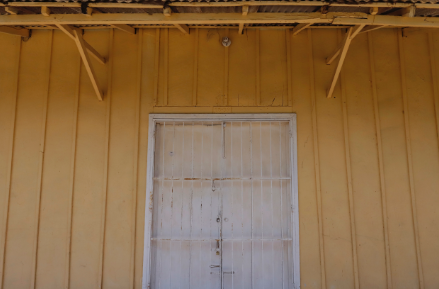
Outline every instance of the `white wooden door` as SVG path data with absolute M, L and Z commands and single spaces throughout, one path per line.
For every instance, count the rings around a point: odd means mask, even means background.
M 230 288 L 293 288 L 293 247 L 290 148 L 290 134 L 288 121 L 239 121 L 235 122 L 160 122 L 156 123 L 152 222 L 150 272 L 152 288 L 162 289 L 205 288 L 219 289 Z

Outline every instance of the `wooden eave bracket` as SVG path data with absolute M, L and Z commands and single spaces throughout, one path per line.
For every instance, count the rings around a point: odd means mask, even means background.
M 329 57 L 326 60 L 326 64 L 329 65 L 336 59 L 341 52 L 345 44 L 345 42 L 344 40 L 338 49 Z M 362 24 L 363 25 L 358 25 L 353 28 L 353 31 L 349 38 L 350 38 L 349 41 L 352 41 L 356 35 L 358 35 L 366 25 Z
M 106 63 L 106 61 L 105 57 L 101 56 L 93 47 L 84 40 L 84 45 L 86 49 L 99 63 L 104 64 Z M 56 24 L 56 26 L 74 40 L 76 39 L 75 35 L 74 34 L 74 30 L 77 28 L 72 27 L 72 26 L 60 24 Z
M 345 59 L 350 45 L 353 38 L 365 27 L 365 23 L 354 27 L 350 27 L 345 35 L 340 48 L 330 57 L 327 58 L 327 64 L 331 64 L 340 53 L 340 58 L 337 65 L 331 84 L 327 92 L 327 98 L 331 98 L 332 96 L 342 68 Z
M 103 100 L 104 95 L 101 89 L 92 64 L 90 60 L 89 53 L 97 59 L 100 63 L 105 64 L 106 60 L 89 44 L 83 39 L 82 32 L 79 28 L 72 27 L 68 25 L 56 24 L 56 26 L 74 40 L 77 47 L 86 70 L 88 74 L 95 92 L 99 101 Z

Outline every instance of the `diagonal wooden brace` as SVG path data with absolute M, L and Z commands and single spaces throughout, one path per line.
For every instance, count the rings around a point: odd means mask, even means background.
M 96 60 L 102 64 L 104 64 L 106 63 L 106 59 L 102 56 L 89 44 L 84 40 L 84 45 L 86 49 Z M 76 39 L 74 32 L 75 28 L 68 25 L 56 24 L 56 26 L 74 40 Z
M 336 84 L 340 74 L 342 66 L 344 62 L 349 47 L 352 40 L 353 29 L 354 28 L 350 27 L 347 32 L 342 43 L 341 52 L 340 58 L 335 71 L 331 85 L 327 92 L 327 98 L 331 98 L 333 94 L 335 87 Z
M 344 44 L 344 41 L 341 46 L 334 52 L 334 54 L 326 59 L 326 64 L 329 65 L 337 58 L 341 51 Z M 363 25 L 356 25 L 353 29 L 352 33 L 350 37 L 350 41 L 352 41 L 353 38 L 361 32 L 366 25 L 362 24 Z
M 92 65 L 90 62 L 90 60 L 85 43 L 86 43 L 83 38 L 82 36 L 82 32 L 78 29 L 73 29 L 73 33 L 75 37 L 75 42 L 78 48 L 79 52 L 84 64 L 86 70 L 89 76 L 94 90 L 96 94 L 98 99 L 101 101 L 103 100 L 103 94 L 101 90 L 97 79 L 96 74 Z

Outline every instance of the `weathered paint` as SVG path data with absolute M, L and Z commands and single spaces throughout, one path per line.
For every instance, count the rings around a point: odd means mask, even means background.
M 35 30 L 29 42 L 21 42 L 14 36 L 0 34 L 0 218 L 0 283 L 2 288 L 141 288 L 146 184 L 148 113 L 260 113 L 297 112 L 301 276 L 302 288 L 439 288 L 439 212 L 437 208 L 439 201 L 439 93 L 437 84 L 439 61 L 439 34 L 417 32 L 402 38 L 399 29 L 385 29 L 358 35 L 352 43 L 332 100 L 325 97 L 336 65 L 325 65 L 325 58 L 335 50 L 342 36 L 338 29 L 309 29 L 292 38 L 286 30 L 247 30 L 239 36 L 237 30 L 201 29 L 185 36 L 175 29 L 165 30 L 145 29 L 134 35 L 111 30 L 86 31 L 84 37 L 102 54 L 110 58 L 105 67 L 92 60 L 105 94 L 103 103 L 97 100 L 73 42 L 60 31 Z M 227 35 L 233 41 L 227 52 L 220 42 L 220 38 Z

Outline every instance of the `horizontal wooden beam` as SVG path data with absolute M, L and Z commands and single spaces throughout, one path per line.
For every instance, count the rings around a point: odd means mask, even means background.
M 412 3 L 375 2 L 363 3 L 337 3 L 318 1 L 244 1 L 214 2 L 176 2 L 178 1 L 169 3 L 169 6 L 184 7 L 225 7 L 248 6 L 323 6 L 346 7 L 375 7 L 398 8 L 412 6 Z M 81 7 L 81 3 L 73 2 L 10 2 L 6 5 L 0 2 L 0 6 L 12 6 L 35 7 L 43 6 L 54 7 Z M 127 3 L 107 3 L 89 3 L 89 7 L 110 8 L 161 8 L 164 6 L 159 4 Z M 416 8 L 436 9 L 439 8 L 439 4 L 423 3 L 415 4 Z
M 49 7 L 81 7 L 81 4 L 76 2 L 71 2 L 67 3 L 63 2 L 10 2 L 9 1 L 8 6 L 28 7 L 40 7 L 44 6 Z
M 62 24 L 63 25 L 118 25 L 122 24 L 129 25 L 168 25 L 173 26 L 177 24 L 192 25 L 216 25 L 220 24 L 224 25 L 255 24 L 271 24 L 322 23 L 343 26 L 367 25 L 380 26 L 407 27 L 415 27 L 432 28 L 439 27 L 439 17 L 410 17 L 379 15 L 371 15 L 363 13 L 332 12 L 325 14 L 318 12 L 310 13 L 251 13 L 244 17 L 241 13 L 175 13 L 170 16 L 165 16 L 161 13 L 152 14 L 144 13 L 108 13 L 94 14 L 90 16 L 81 14 L 52 14 L 48 16 L 44 16 L 36 14 L 16 15 L 0 15 L 0 25 L 15 26 L 52 25 Z
M 5 26 L 0 26 L 0 32 L 3 33 L 15 35 L 19 36 L 24 37 L 24 38 L 29 37 L 29 29 L 16 29 L 11 27 Z
M 369 15 L 364 18 L 353 18 L 346 17 L 334 18 L 331 24 L 340 25 L 357 25 L 361 24 L 372 25 L 400 27 L 422 27 L 426 28 L 431 27 L 439 27 L 439 17 L 407 17 L 397 16 L 377 15 L 373 16 Z
M 84 39 L 83 41 L 83 45 L 88 51 L 96 60 L 102 64 L 104 64 L 106 63 L 106 59 L 102 56 L 89 44 Z M 61 24 L 56 24 L 57 27 L 65 33 L 71 38 L 76 42 L 75 29 L 67 25 Z
M 323 14 L 319 12 L 311 13 L 251 13 L 244 17 L 241 13 L 175 13 L 170 16 L 166 16 L 161 13 L 152 14 L 144 13 L 110 13 L 94 14 L 90 16 L 79 14 L 61 14 L 63 15 L 52 14 L 47 17 L 40 15 L 22 15 L 16 16 L 0 15 L 0 25 L 53 25 L 57 24 L 74 25 L 105 25 L 126 24 L 130 25 L 141 24 L 169 25 L 182 24 L 190 25 L 205 24 L 238 24 L 242 23 L 247 24 L 282 24 L 305 23 L 331 23 L 337 17 L 351 17 L 366 18 L 368 14 L 362 13 L 350 13 L 340 12 Z

